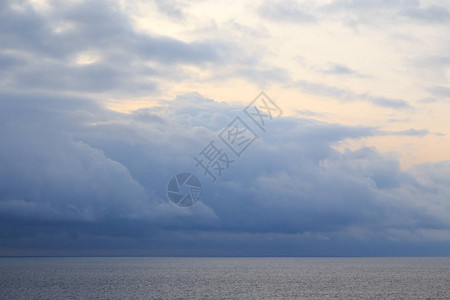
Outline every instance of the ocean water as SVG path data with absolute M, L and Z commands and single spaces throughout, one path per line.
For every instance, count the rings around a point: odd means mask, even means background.
M 450 258 L 105 258 L 0 258 L 0 299 L 6 299 L 450 299 Z

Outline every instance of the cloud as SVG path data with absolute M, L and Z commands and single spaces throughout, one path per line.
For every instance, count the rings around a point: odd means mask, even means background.
M 371 148 L 337 151 L 344 141 L 383 135 L 421 137 L 431 134 L 427 129 L 386 130 L 369 126 L 349 126 L 296 117 L 275 118 L 265 134 L 254 127 L 259 137 L 216 183 L 212 184 L 192 159 L 213 139 L 223 151 L 230 151 L 216 136 L 234 117 L 239 116 L 250 126 L 255 126 L 242 112 L 243 107 L 207 98 L 198 93 L 181 94 L 172 99 L 155 100 L 152 107 L 142 108 L 128 114 L 115 112 L 98 104 L 110 97 L 127 98 L 158 93 L 164 84 L 197 78 L 196 70 L 211 72 L 203 81 L 242 77 L 260 85 L 282 83 L 292 87 L 290 75 L 285 69 L 264 64 L 264 45 L 270 31 L 253 30 L 232 22 L 223 31 L 238 31 L 236 35 L 243 39 L 262 39 L 253 46 L 237 44 L 233 33 L 224 37 L 197 30 L 192 40 L 139 32 L 117 3 L 106 1 L 52 1 L 46 9 L 37 9 L 28 2 L 1 2 L 0 7 L 0 85 L 3 91 L 0 99 L 0 254 L 13 253 L 21 249 L 29 254 L 46 253 L 66 254 L 95 253 L 174 255 L 236 255 L 248 253 L 263 255 L 341 255 L 386 254 L 385 249 L 407 253 L 447 253 L 450 208 L 448 204 L 450 169 L 448 163 L 420 165 L 410 170 L 402 170 L 397 158 Z M 336 1 L 328 7 L 313 7 L 292 1 L 266 2 L 259 9 L 260 16 L 276 22 L 316 24 L 325 16 L 362 22 L 366 18 L 383 22 L 395 13 L 395 20 L 419 18 L 400 14 L 417 8 L 417 2 L 395 1 Z M 395 109 L 413 109 L 406 100 L 363 93 L 300 79 L 294 86 L 302 91 L 347 102 L 364 101 L 379 107 Z M 185 171 L 195 173 L 203 183 L 203 199 L 193 207 L 182 209 L 169 204 L 166 195 L 167 183 L 173 175 Z M 157 2 L 159 11 L 173 19 L 186 17 L 182 3 L 173 7 Z M 334 64 L 326 70 L 329 74 L 361 76 L 349 66 Z M 446 87 L 437 85 L 429 90 L 437 97 L 446 97 Z M 301 116 L 321 116 L 306 110 L 298 112 Z
M 442 86 L 435 86 L 428 89 L 428 91 L 434 96 L 446 99 L 449 98 L 450 98 L 450 87 Z
M 414 108 L 405 100 L 401 99 L 390 98 L 378 96 L 374 96 L 367 94 L 357 94 L 349 90 L 328 85 L 316 82 L 312 82 L 304 80 L 299 80 L 293 84 L 304 92 L 327 97 L 340 100 L 343 102 L 366 101 L 376 106 L 388 108 L 399 109 L 410 109 Z
M 260 86 L 267 86 L 271 83 L 283 83 L 290 82 L 291 78 L 289 74 L 285 69 L 281 68 L 273 68 L 251 67 L 245 68 L 239 68 L 234 70 L 232 75 L 237 76 L 241 76 L 251 81 L 252 82 L 256 83 Z
M 15 95 L 1 94 L 2 119 L 0 129 L 4 145 L 1 149 L 3 166 L 1 172 L 2 181 L 0 210 L 2 215 L 30 220 L 100 222 L 106 219 L 155 219 L 171 213 L 179 214 L 151 190 L 146 188 L 132 176 L 129 169 L 121 163 L 105 155 L 105 150 L 90 146 L 87 139 L 83 141 L 78 136 L 83 136 L 83 131 L 94 129 L 93 122 L 103 124 L 120 120 L 124 116 L 105 109 L 89 100 L 76 98 L 28 95 Z M 128 134 L 126 128 L 122 128 L 122 134 Z
M 411 129 L 400 131 L 380 131 L 380 134 L 383 135 L 387 135 L 410 136 L 415 136 L 420 137 L 428 135 L 430 133 L 429 130 L 425 129 L 419 129 L 421 130 L 413 129 L 411 127 Z
M 450 22 L 450 10 L 445 7 L 441 6 L 427 6 L 429 7 L 417 8 L 413 8 L 407 9 L 404 13 L 404 15 L 412 19 L 420 20 L 420 21 L 428 23 L 445 23 Z
M 165 0 L 166 1 L 160 0 L 155 0 L 154 2 L 156 3 L 158 10 L 167 16 L 171 18 L 179 20 L 183 20 L 185 18 L 185 14 L 184 14 L 182 5 L 179 2 L 181 1 L 173 0 L 169 1 Z
M 361 95 L 363 99 L 365 99 L 373 104 L 377 106 L 384 107 L 400 109 L 412 109 L 412 107 L 406 100 L 400 99 L 396 99 L 384 97 L 366 95 L 364 94 L 365 95 Z
M 358 76 L 362 76 L 361 74 L 354 70 L 346 66 L 338 64 L 333 64 L 330 68 L 320 71 L 324 74 L 341 75 L 349 75 Z
M 297 110 L 296 113 L 298 116 L 309 117 L 324 117 L 325 115 L 325 114 L 308 110 Z
M 315 17 L 307 11 L 306 7 L 299 4 L 299 2 L 292 0 L 283 0 L 279 1 L 265 0 L 259 8 L 258 12 L 261 17 L 267 19 L 278 22 L 290 22 L 302 24 L 313 23 L 317 20 Z
M 187 42 L 167 36 L 145 34 L 135 31 L 130 20 L 114 2 L 103 1 L 61 2 L 52 2 L 48 10 L 38 11 L 26 2 L 19 3 L 20 9 L 15 9 L 12 3 L 6 2 L 0 14 L 0 41 L 2 48 L 0 63 L 9 73 L 0 72 L 0 83 L 9 88 L 26 88 L 38 90 L 58 90 L 82 92 L 122 92 L 151 93 L 157 91 L 159 82 L 163 79 L 167 81 L 179 80 L 179 66 L 197 66 L 201 68 L 213 64 L 220 64 L 233 60 L 230 52 L 242 57 L 237 49 L 231 50 L 230 45 L 216 40 L 198 40 Z M 188 73 L 183 78 L 189 78 Z M 41 75 L 45 69 L 45 76 Z
M 126 98 L 143 96 L 160 94 L 162 88 L 174 83 L 197 81 L 207 82 L 214 81 L 223 81 L 232 78 L 243 78 L 264 87 L 270 84 L 290 81 L 289 73 L 284 69 L 260 63 L 265 53 L 256 44 L 252 47 L 236 40 L 236 35 L 243 39 L 253 39 L 256 32 L 234 22 L 229 23 L 227 28 L 218 34 L 216 30 L 205 32 L 202 38 L 194 37 L 182 39 L 156 33 L 150 34 L 134 29 L 132 18 L 125 13 L 115 1 L 91 1 L 72 2 L 50 1 L 47 10 L 38 10 L 26 1 L 16 4 L 5 1 L 5 9 L 0 12 L 0 42 L 2 46 L 0 53 L 0 66 L 4 67 L 0 73 L 0 86 L 9 90 L 24 88 L 39 91 L 62 91 L 81 94 L 100 93 L 116 98 Z M 157 1 L 160 8 L 168 6 Z
M 436 5 L 424 5 L 423 1 L 413 0 L 412 1 L 404 0 L 386 1 L 388 0 L 365 0 L 361 1 L 353 0 L 335 0 L 316 7 L 311 12 L 319 21 L 324 20 L 331 20 L 341 22 L 352 27 L 361 25 L 370 26 L 379 26 L 385 24 L 409 24 L 416 22 L 414 25 L 423 24 L 446 24 L 450 19 L 450 14 L 449 7 L 442 4 L 440 6 Z
M 174 254 L 189 250 L 189 242 L 183 244 L 181 240 L 198 242 L 206 248 L 196 253 L 222 253 L 214 247 L 228 241 L 233 253 L 238 253 L 239 236 L 247 234 L 258 243 L 270 246 L 274 237 L 281 234 L 285 242 L 301 237 L 302 243 L 337 244 L 350 240 L 364 244 L 357 231 L 385 243 L 393 230 L 401 230 L 416 236 L 420 230 L 448 230 L 450 209 L 447 202 L 448 186 L 446 179 L 450 173 L 448 164 L 418 166 L 411 171 L 402 171 L 396 159 L 371 148 L 338 152 L 332 147 L 345 139 L 357 139 L 379 134 L 376 129 L 362 126 L 347 126 L 291 117 L 280 118 L 271 123 L 270 129 L 247 150 L 216 183 L 212 184 L 192 160 L 233 117 L 242 113 L 243 107 L 220 103 L 197 94 L 184 95 L 170 101 L 162 100 L 157 106 L 125 114 L 110 111 L 88 99 L 47 95 L 1 94 L 1 132 L 2 141 L 0 149 L 1 177 L 0 211 L 2 223 L 1 244 L 3 248 L 18 247 L 53 249 L 96 247 L 104 239 L 111 248 L 129 249 L 129 245 L 157 252 L 172 245 L 180 248 Z M 180 171 L 194 172 L 201 179 L 204 190 L 201 202 L 188 209 L 175 208 L 166 200 L 165 189 L 169 178 Z M 422 135 L 422 131 L 408 130 L 393 134 Z M 60 239 L 61 243 L 39 244 L 49 239 Z M 267 253 L 285 253 L 276 247 Z M 425 234 L 420 240 L 433 239 Z
M 411 121 L 410 120 L 409 118 L 391 118 L 387 120 L 390 123 L 407 122 Z
M 342 76 L 351 77 L 368 78 L 369 76 L 363 74 L 345 65 L 336 63 L 329 63 L 325 66 L 318 66 L 314 65 L 309 67 L 312 71 L 325 75 Z

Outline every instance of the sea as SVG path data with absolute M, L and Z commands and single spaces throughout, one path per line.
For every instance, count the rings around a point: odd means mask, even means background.
M 0 258 L 0 299 L 7 299 L 450 299 L 450 258 L 242 258 L 139 257 L 16 257 Z

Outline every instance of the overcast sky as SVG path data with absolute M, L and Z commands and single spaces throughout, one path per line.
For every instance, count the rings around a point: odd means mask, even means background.
M 93 1 L 0 0 L 0 255 L 104 255 L 323 256 L 450 255 L 450 2 L 444 1 L 387 0 L 267 1 Z M 190 207 L 178 207 L 168 200 L 166 188 L 173 175 L 184 171 L 196 174 L 203 186 L 201 200 Z M 193 160 L 212 141 L 234 161 L 214 183 Z M 258 137 L 238 157 L 218 136 L 236 116 Z M 243 110 L 263 90 L 283 112 L 266 120 L 264 131 Z

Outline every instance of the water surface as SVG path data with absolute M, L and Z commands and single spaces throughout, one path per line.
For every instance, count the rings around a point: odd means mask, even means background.
M 450 299 L 450 258 L 97 258 L 0 258 L 0 299 Z

